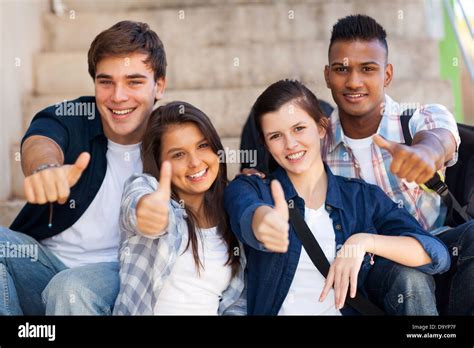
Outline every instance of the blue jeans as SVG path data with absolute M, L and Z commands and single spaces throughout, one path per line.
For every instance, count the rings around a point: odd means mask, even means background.
M 449 248 L 451 259 L 451 266 L 448 272 L 431 277 L 418 271 L 395 263 L 385 259 L 379 259 L 369 273 L 366 286 L 369 297 L 389 314 L 406 315 L 434 315 L 438 312 L 442 315 L 474 315 L 474 220 L 454 228 L 436 236 Z
M 389 315 L 438 315 L 435 293 L 435 281 L 433 276 L 424 273 L 414 268 L 404 266 L 384 258 L 378 258 L 369 273 L 366 280 L 365 286 L 369 299 L 381 308 Z
M 53 277 L 43 292 L 43 300 L 46 305 L 46 315 L 111 315 L 115 301 L 119 291 L 119 262 L 101 262 L 65 270 Z
M 0 226 L 0 315 L 35 315 L 54 314 L 110 314 L 112 310 L 119 288 L 118 263 L 101 263 L 69 269 L 48 249 L 29 236 Z
M 436 295 L 440 314 L 445 315 L 474 315 L 474 220 L 454 228 L 436 236 L 444 242 L 450 251 L 451 259 L 451 266 L 448 272 L 435 276 L 436 286 Z

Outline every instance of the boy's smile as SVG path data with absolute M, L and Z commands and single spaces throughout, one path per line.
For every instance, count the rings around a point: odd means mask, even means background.
M 165 83 L 164 78 L 154 82 L 154 73 L 144 62 L 148 55 L 141 53 L 132 53 L 126 57 L 105 57 L 97 65 L 97 71 L 95 81 L 95 90 L 97 106 L 100 112 L 105 134 L 110 140 L 122 144 L 131 144 L 140 142 L 146 127 L 147 120 L 152 111 L 155 99 L 161 99 Z

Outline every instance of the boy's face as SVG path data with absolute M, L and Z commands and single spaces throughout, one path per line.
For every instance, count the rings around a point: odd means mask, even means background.
M 325 67 L 325 78 L 327 85 L 331 90 L 333 98 L 339 108 L 339 112 L 342 117 L 347 116 L 359 117 L 380 115 L 381 107 L 384 100 L 384 88 L 388 86 L 392 78 L 392 68 L 391 64 L 386 64 L 386 51 L 382 44 L 377 40 L 365 41 L 355 40 L 357 41 L 337 41 L 333 43 L 329 53 L 329 65 Z
M 141 53 L 133 53 L 127 56 L 121 57 L 116 56 L 106 57 L 99 61 L 96 68 L 95 91 L 97 106 L 100 113 L 105 134 L 108 139 L 120 144 L 134 144 L 140 142 L 146 127 L 148 118 L 152 111 L 155 99 L 161 99 L 165 88 L 165 79 L 154 80 L 154 74 L 150 67 L 144 63 L 148 55 Z

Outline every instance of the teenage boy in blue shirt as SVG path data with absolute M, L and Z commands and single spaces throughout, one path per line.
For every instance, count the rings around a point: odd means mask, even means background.
M 118 265 L 119 229 L 118 224 L 119 208 L 124 182 L 133 172 L 141 172 L 140 144 L 149 116 L 156 101 L 162 98 L 165 86 L 166 57 L 162 41 L 145 23 L 122 21 L 99 34 L 92 43 L 88 53 L 89 72 L 95 84 L 95 97 L 85 97 L 51 106 L 36 115 L 22 141 L 22 166 L 25 176 L 25 194 L 28 202 L 9 229 L 0 226 L 0 242 L 11 251 L 27 246 L 29 251 L 14 257 L 12 253 L 4 253 L 0 259 L 0 272 L 6 276 L 0 278 L 0 314 L 9 315 L 74 314 L 111 314 L 119 286 Z

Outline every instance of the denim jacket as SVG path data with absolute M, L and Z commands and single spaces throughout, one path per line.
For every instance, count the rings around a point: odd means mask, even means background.
M 229 215 L 232 230 L 245 247 L 247 259 L 247 311 L 249 315 L 277 315 L 288 293 L 297 268 L 302 246 L 292 226 L 290 227 L 288 252 L 284 253 L 274 253 L 269 251 L 255 238 L 252 228 L 252 220 L 255 210 L 261 205 L 273 206 L 269 179 L 263 180 L 256 176 L 239 175 L 225 190 L 225 208 Z M 328 187 L 325 205 L 333 224 L 337 250 L 353 234 L 362 232 L 393 236 L 409 236 L 418 240 L 432 260 L 432 263 L 418 267 L 420 271 L 430 274 L 442 273 L 449 269 L 450 261 L 448 250 L 444 244 L 435 237 L 426 232 L 420 225 L 404 208 L 400 207 L 387 197 L 379 187 L 368 184 L 361 180 L 340 177 L 332 174 L 329 168 L 326 164 L 325 168 L 328 178 Z M 287 174 L 281 167 L 271 175 L 282 184 L 286 200 L 292 200 L 303 216 L 305 203 L 298 195 Z M 370 269 L 370 257 L 366 253 L 358 277 L 358 290 L 365 296 L 364 283 Z M 351 308 L 344 307 L 341 311 L 343 315 L 354 313 Z
M 156 191 L 159 184 L 155 178 L 146 174 L 134 174 L 125 182 L 120 214 L 121 243 L 119 259 L 120 259 L 120 290 L 114 306 L 113 315 L 151 315 L 164 284 L 168 278 L 179 254 L 187 244 L 187 238 L 188 228 L 185 220 L 187 216 L 185 210 L 175 200 L 170 200 L 169 221 L 166 232 L 158 237 L 151 237 L 142 235 L 136 226 L 136 205 L 142 196 Z M 232 278 L 227 289 L 223 292 L 218 309 L 218 315 L 246 315 L 246 307 L 244 274 L 246 259 L 241 247 L 239 272 Z

